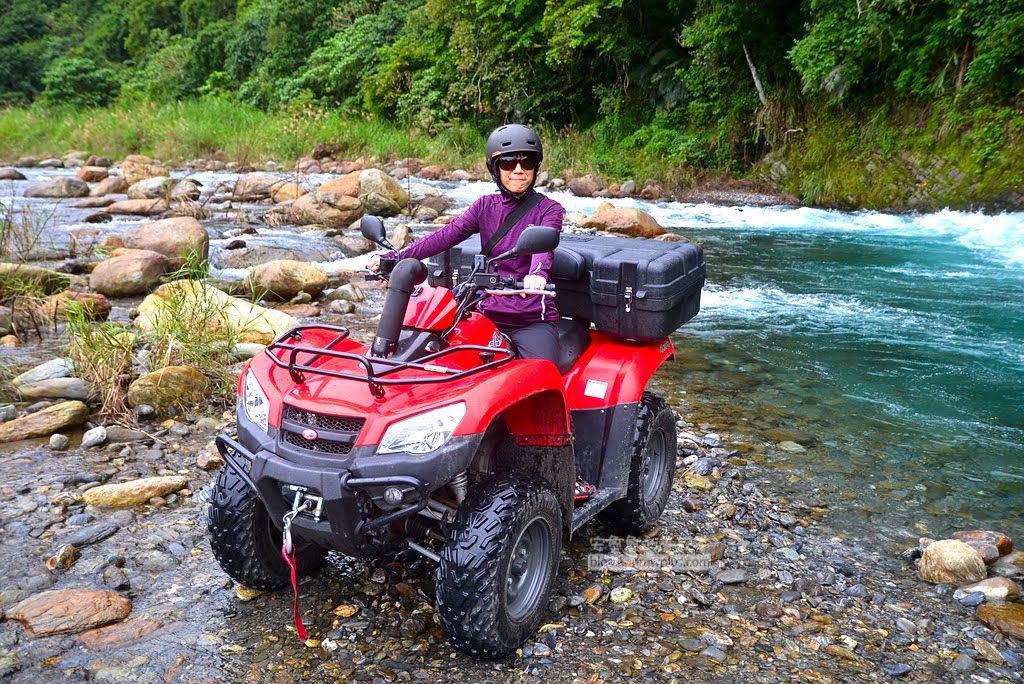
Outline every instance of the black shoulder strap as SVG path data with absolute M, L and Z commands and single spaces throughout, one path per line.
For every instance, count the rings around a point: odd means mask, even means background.
M 483 248 L 482 253 L 487 256 L 500 239 L 506 235 L 519 221 L 527 212 L 538 204 L 545 196 L 539 192 L 535 192 L 527 198 L 512 212 L 491 237 Z

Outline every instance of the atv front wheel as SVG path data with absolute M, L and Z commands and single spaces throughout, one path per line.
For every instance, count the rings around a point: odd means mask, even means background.
M 561 554 L 561 514 L 557 499 L 548 488 L 538 483 L 519 480 L 492 482 L 474 493 L 459 507 L 443 548 L 437 574 L 436 595 L 437 611 L 443 630 L 456 647 L 474 657 L 499 658 L 511 653 L 535 633 L 547 608 Z
M 629 481 L 626 497 L 614 503 L 598 515 L 599 520 L 612 531 L 624 535 L 634 535 L 642 533 L 652 528 L 663 512 L 671 491 L 676 465 L 677 447 L 674 415 L 663 398 L 645 391 L 642 398 L 635 433 L 631 456 Z
M 271 519 L 265 506 L 252 489 L 229 467 L 223 467 L 212 491 L 207 517 L 211 548 L 222 568 L 233 580 L 255 589 L 275 589 L 291 583 L 291 570 L 282 557 L 282 535 Z M 323 547 L 295 539 L 295 557 L 298 577 L 305 576 L 320 568 L 325 561 L 326 551 Z

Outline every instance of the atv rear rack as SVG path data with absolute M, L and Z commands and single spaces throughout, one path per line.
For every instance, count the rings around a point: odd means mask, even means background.
M 334 348 L 349 336 L 349 331 L 346 327 L 325 325 L 304 325 L 291 329 L 263 350 L 276 366 L 287 369 L 293 381 L 300 384 L 306 381 L 306 373 L 358 381 L 367 382 L 374 396 L 383 397 L 383 385 L 419 384 L 451 382 L 480 372 L 501 366 L 514 358 L 514 353 L 510 349 L 477 345 L 462 345 L 454 346 L 420 357 L 416 362 L 371 356 L 342 351 Z M 448 355 L 476 351 L 481 355 L 481 365 L 467 369 L 450 368 L 437 363 Z M 366 373 L 358 373 L 312 366 L 325 358 L 345 359 L 360 365 Z M 300 344 L 305 330 L 321 330 L 337 333 L 335 337 L 323 346 L 308 346 Z M 413 377 L 388 377 L 406 370 L 423 371 Z M 297 356 L 301 353 L 311 354 L 310 358 L 299 361 Z M 485 360 L 488 355 L 493 358 Z

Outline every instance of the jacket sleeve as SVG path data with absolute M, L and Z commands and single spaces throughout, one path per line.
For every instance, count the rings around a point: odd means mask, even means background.
M 407 258 L 424 259 L 440 253 L 458 244 L 473 234 L 479 231 L 479 206 L 480 200 L 476 200 L 463 214 L 444 226 L 419 239 L 412 244 L 400 251 L 400 258 Z

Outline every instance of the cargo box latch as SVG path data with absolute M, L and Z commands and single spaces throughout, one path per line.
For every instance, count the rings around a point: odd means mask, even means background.
M 633 291 L 632 287 L 627 286 L 624 293 L 625 301 L 625 312 L 627 313 L 631 312 L 632 301 L 633 295 Z

